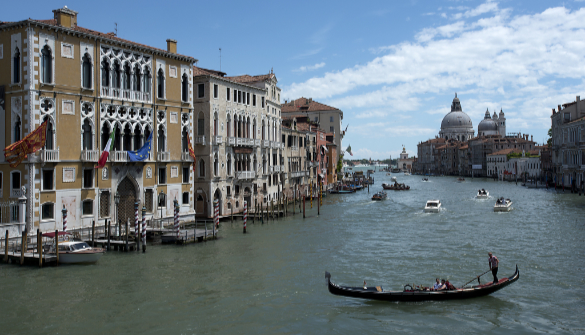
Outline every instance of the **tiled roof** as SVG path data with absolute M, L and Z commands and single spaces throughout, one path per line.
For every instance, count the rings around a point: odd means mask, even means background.
M 462 146 L 458 149 L 463 150 L 468 149 L 468 145 L 466 144 Z
M 301 98 L 282 104 L 281 110 L 283 113 L 306 112 L 321 111 L 340 110 L 337 108 L 333 107 L 302 97 Z
M 225 73 L 220 71 L 202 68 L 201 67 L 193 66 L 193 74 L 194 76 L 201 75 L 211 75 L 216 76 L 223 77 L 227 74 Z
M 509 149 L 505 149 L 497 151 L 491 154 L 488 154 L 488 156 L 497 155 L 506 155 L 512 153 L 521 153 L 521 151 L 515 148 L 511 148 Z
M 72 30 L 81 33 L 95 36 L 112 41 L 135 45 L 135 46 L 149 49 L 158 51 L 164 54 L 171 56 L 177 56 L 187 58 L 193 62 L 198 61 L 194 57 L 179 54 L 175 54 L 171 53 L 166 50 L 131 41 L 117 37 L 114 33 L 104 33 L 89 29 L 78 26 L 71 27 L 67 27 L 59 26 L 56 19 L 41 20 L 28 18 L 30 19 L 16 22 L 0 22 L 0 28 L 4 25 L 22 23 L 29 22 L 33 22 L 43 24 L 60 28 L 68 30 Z
M 225 78 L 229 79 L 229 80 L 241 83 L 248 83 L 262 81 L 269 79 L 270 79 L 275 76 L 274 74 L 270 73 L 270 74 L 251 76 L 246 74 L 246 75 L 227 77 Z

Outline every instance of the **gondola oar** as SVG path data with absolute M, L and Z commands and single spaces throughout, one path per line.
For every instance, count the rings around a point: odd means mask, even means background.
M 463 285 L 462 287 L 464 287 L 468 284 L 477 279 L 478 281 L 478 283 L 480 283 L 479 278 L 485 274 L 491 271 L 491 270 L 492 269 L 488 270 L 480 275 L 471 280 Z

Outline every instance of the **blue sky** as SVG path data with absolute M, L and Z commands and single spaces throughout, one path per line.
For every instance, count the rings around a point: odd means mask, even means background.
M 65 5 L 78 12 L 78 25 L 103 32 L 113 31 L 117 21 L 119 37 L 165 49 L 167 37 L 178 40 L 178 52 L 198 58 L 200 67 L 220 69 L 219 47 L 222 49 L 221 70 L 231 75 L 267 73 L 273 67 L 285 100 L 305 96 L 344 110 L 344 126 L 349 125 L 343 147 L 351 144 L 355 158 L 396 158 L 403 144 L 411 154 L 416 154 L 416 144 L 438 134 L 442 118 L 448 111 L 455 92 L 460 98 L 463 109 L 471 118 L 476 131 L 486 109 L 492 111 L 503 109 L 507 118 L 507 131 L 531 134 L 539 142 L 545 141 L 552 107 L 574 100 L 576 95 L 585 96 L 583 76 L 585 67 L 585 2 L 579 1 L 370 1 L 366 2 L 314 1 L 211 1 L 199 2 L 153 1 L 131 2 L 118 1 L 82 2 L 28 1 L 25 11 L 18 1 L 4 2 L 0 21 L 13 21 L 28 18 L 46 19 L 52 17 L 52 10 Z

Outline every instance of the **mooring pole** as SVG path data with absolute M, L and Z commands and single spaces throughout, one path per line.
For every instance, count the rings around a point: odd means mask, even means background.
M 5 232 L 5 247 L 4 262 L 8 262 L 8 249 L 9 237 L 9 233 L 8 228 Z
M 247 201 L 244 201 L 244 206 L 243 221 L 243 232 L 245 235 L 246 231 L 246 227 L 248 214 Z
M 55 230 L 55 251 L 56 255 L 57 267 L 59 264 L 59 245 L 58 230 Z
M 37 238 L 38 248 L 37 246 L 39 258 L 39 267 L 42 267 L 43 259 L 42 260 L 43 251 L 42 238 L 42 234 L 40 231 L 40 229 L 37 229 Z
M 92 220 L 92 247 L 95 247 L 95 220 Z
M 146 250 L 146 208 L 143 204 L 142 213 L 142 250 L 144 254 Z
M 27 230 L 25 227 L 25 229 L 21 236 L 21 251 L 20 264 L 21 266 L 24 262 L 24 257 L 25 245 L 27 237 Z
M 111 219 L 109 220 L 106 219 L 107 229 L 107 250 L 110 251 L 111 249 L 110 243 L 111 237 Z
M 305 196 L 303 196 L 303 204 L 302 202 L 303 210 L 303 220 L 305 217 Z

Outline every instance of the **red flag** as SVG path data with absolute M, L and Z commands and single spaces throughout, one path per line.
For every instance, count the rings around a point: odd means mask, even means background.
M 115 125 L 113 130 L 105 146 L 104 150 L 101 155 L 98 161 L 98 165 L 94 167 L 97 168 L 103 168 L 105 165 L 107 161 L 111 147 L 112 147 L 115 140 L 115 136 L 116 130 L 117 125 Z
M 11 167 L 17 167 L 23 160 L 27 158 L 28 154 L 34 153 L 40 149 L 45 145 L 46 135 L 46 130 L 48 122 L 47 118 L 40 126 L 21 140 L 14 143 L 10 145 L 4 149 L 5 153 L 4 154 L 6 159 L 10 164 Z
M 192 146 L 190 141 L 190 137 L 188 136 L 187 135 L 188 141 L 188 148 L 190 157 L 192 157 L 194 161 L 193 164 L 193 171 L 195 174 L 196 170 L 196 157 Z

